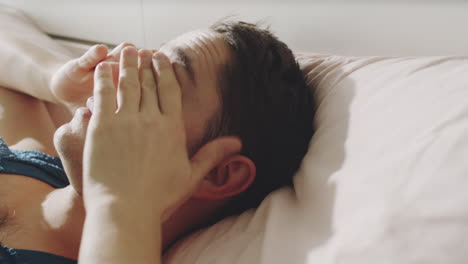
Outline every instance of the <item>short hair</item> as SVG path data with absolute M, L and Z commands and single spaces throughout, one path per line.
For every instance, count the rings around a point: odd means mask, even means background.
M 217 219 L 231 215 L 239 214 L 248 209 L 257 207 L 268 194 L 282 186 L 292 186 L 292 178 L 307 151 L 313 132 L 313 121 L 315 110 L 310 89 L 307 84 L 293 53 L 286 44 L 280 41 L 267 29 L 262 29 L 259 25 L 239 21 L 223 20 L 212 25 L 210 29 L 221 34 L 230 51 L 230 56 L 227 63 L 221 67 L 218 78 L 221 111 L 212 118 L 208 124 L 205 136 L 201 142 L 203 144 L 214 138 L 227 135 L 238 136 L 242 142 L 241 154 L 251 159 L 256 165 L 257 175 L 250 187 L 227 204 L 219 214 Z

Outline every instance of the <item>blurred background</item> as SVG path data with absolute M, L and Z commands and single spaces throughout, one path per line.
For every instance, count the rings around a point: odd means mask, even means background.
M 393 56 L 410 55 L 468 55 L 468 0 L 340 0 L 185 0 L 1 0 L 0 3 L 19 8 L 31 17 L 44 31 L 65 43 L 96 43 L 117 44 L 124 41 L 135 43 L 139 47 L 158 48 L 162 43 L 190 30 L 207 27 L 221 18 L 228 16 L 251 22 L 263 21 L 271 26 L 272 30 L 296 52 L 306 52 L 348 55 L 389 55 Z

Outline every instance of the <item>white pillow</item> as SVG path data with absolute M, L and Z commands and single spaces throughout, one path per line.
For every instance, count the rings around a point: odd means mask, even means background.
M 251 210 L 237 217 L 233 217 L 198 232 L 175 245 L 165 257 L 166 263 L 266 263 L 270 264 L 299 263 L 360 263 L 466 263 L 468 259 L 468 57 L 391 58 L 387 57 L 347 57 L 306 54 L 298 56 L 318 106 L 315 121 L 316 131 L 302 165 L 294 180 L 294 189 L 284 188 L 269 196 L 256 211 Z

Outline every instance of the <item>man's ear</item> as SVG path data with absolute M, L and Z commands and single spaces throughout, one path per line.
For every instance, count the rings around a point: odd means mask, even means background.
M 242 155 L 233 155 L 226 159 L 209 173 L 202 181 L 195 192 L 192 197 L 200 199 L 217 200 L 228 198 L 234 196 L 243 192 L 251 185 L 255 178 L 256 174 L 256 167 L 252 160 Z

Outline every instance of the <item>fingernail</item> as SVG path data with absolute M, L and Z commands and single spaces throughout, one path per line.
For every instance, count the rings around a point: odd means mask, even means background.
M 153 65 L 157 70 L 158 64 L 158 60 L 155 53 L 154 55 L 153 53 L 152 60 Z
M 124 42 L 120 44 L 124 47 L 135 47 L 135 45 L 131 43 L 125 42 Z
M 123 51 L 126 55 L 131 56 L 137 56 L 137 51 L 135 47 L 129 46 L 127 47 L 125 47 Z
M 157 52 L 153 54 L 153 58 L 157 60 L 165 59 L 164 58 L 164 54 L 160 52 Z
M 101 48 L 107 48 L 105 49 L 109 48 L 105 45 L 103 44 L 97 44 L 96 47 L 96 49 L 103 47 Z
M 94 46 L 94 53 L 97 55 L 101 54 L 99 52 L 100 49 L 106 48 L 105 49 L 108 50 L 107 48 L 108 47 L 103 44 L 98 44 Z
M 104 62 L 102 62 L 98 64 L 98 69 L 102 71 L 110 71 L 110 67 L 108 63 Z
M 94 100 L 92 96 L 88 98 L 86 104 L 86 105 L 88 108 L 89 109 L 92 111 L 93 110 Z
M 152 55 L 150 51 L 146 49 L 141 49 L 138 51 L 139 55 L 139 56 L 144 57 L 151 57 L 151 55 Z

